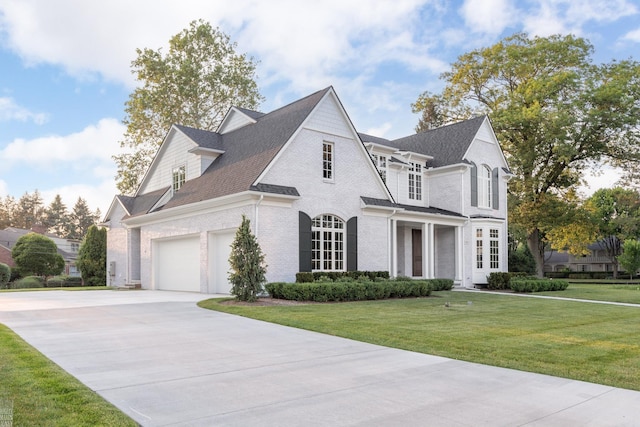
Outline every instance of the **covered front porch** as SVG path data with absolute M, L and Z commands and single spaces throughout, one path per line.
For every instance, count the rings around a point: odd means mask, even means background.
M 464 268 L 463 239 L 463 233 L 464 221 L 445 221 L 432 218 L 419 219 L 415 218 L 402 219 L 389 218 L 390 251 L 389 269 L 393 277 L 406 276 L 414 278 L 441 278 L 452 279 L 456 285 L 461 285 L 465 276 Z

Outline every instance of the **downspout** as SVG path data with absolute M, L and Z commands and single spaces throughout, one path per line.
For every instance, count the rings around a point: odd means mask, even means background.
M 255 206 L 255 216 L 254 214 L 255 222 L 255 233 L 256 239 L 258 238 L 259 218 L 258 219 L 259 211 L 259 206 L 264 198 L 264 194 L 261 194 L 260 197 Z

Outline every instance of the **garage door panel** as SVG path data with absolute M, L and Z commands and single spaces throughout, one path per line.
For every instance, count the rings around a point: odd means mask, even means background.
M 157 241 L 155 246 L 156 248 L 156 285 L 157 289 L 166 290 L 189 291 L 200 292 L 200 245 L 199 236 L 191 236 L 183 238 Z

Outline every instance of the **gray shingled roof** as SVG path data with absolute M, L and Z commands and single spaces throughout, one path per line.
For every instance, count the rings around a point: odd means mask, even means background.
M 331 88 L 326 88 L 267 114 L 254 113 L 255 123 L 221 135 L 210 132 L 218 136 L 208 139 L 201 133 L 186 130 L 206 141 L 217 139 L 219 149 L 223 150 L 224 154 L 218 157 L 200 177 L 187 181 L 163 208 L 169 208 L 211 199 L 250 190 L 252 185 L 319 102 Z
M 152 208 L 171 187 L 164 187 L 164 188 L 151 192 L 133 197 L 120 195 L 116 196 L 120 201 L 128 212 L 131 217 L 148 213 Z
M 265 115 L 265 113 L 255 111 L 239 107 L 234 107 L 238 110 L 244 114 L 255 120 L 256 120 Z
M 182 125 L 175 124 L 175 127 L 181 131 L 197 144 L 201 147 L 222 150 L 223 148 L 220 134 L 213 132 L 198 129 Z
M 463 157 L 478 131 L 487 116 L 479 116 L 468 120 L 394 140 L 389 140 L 364 134 L 360 134 L 361 139 L 365 142 L 371 142 L 395 148 L 404 151 L 409 151 L 434 157 L 428 162 L 428 166 L 437 167 L 461 163 L 463 161 Z
M 180 125 L 174 126 L 201 147 L 222 150 L 224 154 L 216 158 L 200 177 L 186 181 L 179 191 L 160 209 L 170 208 L 203 201 L 250 190 L 275 194 L 299 196 L 297 188 L 265 184 L 252 185 L 320 101 L 332 88 L 328 87 L 299 100 L 266 114 L 242 108 L 237 109 L 255 120 L 255 123 L 221 134 Z M 411 151 L 435 157 L 429 165 L 434 167 L 459 163 L 485 118 L 481 116 L 473 119 L 392 141 L 364 134 L 359 134 L 363 142 L 372 142 L 401 150 Z M 132 216 L 146 214 L 170 188 L 165 188 L 135 197 L 117 196 Z M 392 204 L 407 210 L 458 216 L 456 213 L 438 209 Z M 383 202 L 368 198 L 365 202 L 373 205 Z
M 366 205 L 371 206 L 376 206 L 392 208 L 397 208 L 409 211 L 435 214 L 451 216 L 458 217 L 464 217 L 459 213 L 442 209 L 431 207 L 417 206 L 402 204 L 395 203 L 390 201 L 386 199 L 379 199 L 367 197 L 362 196 L 361 199 Z

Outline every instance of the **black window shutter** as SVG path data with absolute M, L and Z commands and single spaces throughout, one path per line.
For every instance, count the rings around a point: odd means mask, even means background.
M 471 166 L 471 171 L 470 169 L 471 175 L 470 179 L 471 185 L 471 206 L 478 206 L 478 198 L 477 183 L 478 185 L 477 178 L 477 169 L 476 165 L 472 161 Z
M 312 222 L 310 217 L 303 212 L 299 210 L 299 272 L 312 272 L 312 229 Z
M 499 172 L 498 168 L 494 168 L 492 172 L 492 183 L 491 187 L 492 191 L 492 205 L 493 209 L 499 209 Z
M 353 217 L 347 221 L 347 271 L 357 271 L 358 267 L 358 262 L 357 258 L 358 254 L 357 241 L 357 217 Z

